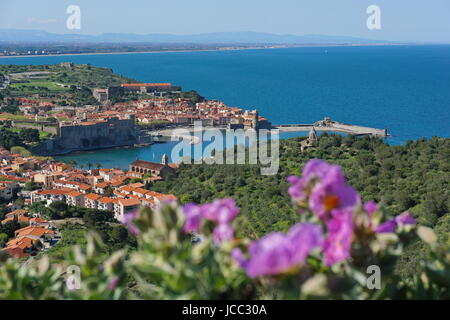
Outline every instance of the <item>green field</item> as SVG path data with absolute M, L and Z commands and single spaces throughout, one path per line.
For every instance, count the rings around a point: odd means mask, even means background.
M 12 82 L 6 89 L 2 90 L 2 96 L 21 97 L 27 97 L 37 94 L 42 98 L 48 99 L 58 105 L 70 105 L 75 107 L 96 104 L 97 100 L 92 95 L 93 88 L 106 88 L 110 86 L 116 86 L 122 83 L 136 82 L 136 80 L 116 74 L 109 68 L 102 68 L 96 67 L 86 64 L 77 64 L 69 66 L 56 65 L 0 65 L 0 74 L 13 75 L 11 78 Z M 40 76 L 35 74 L 40 72 Z
M 10 84 L 10 90 L 14 93 L 21 93 L 25 94 L 36 93 L 41 93 L 42 91 L 55 92 L 66 92 L 70 90 L 70 86 L 64 86 L 52 81 L 40 80 L 28 80 L 27 82 L 15 83 Z
M 39 136 L 41 140 L 46 139 L 49 137 L 50 133 L 42 131 L 39 131 Z M 18 133 L 23 129 L 14 128 L 7 128 L 5 129 L 12 132 L 16 132 Z
M 49 74 L 43 78 L 35 79 L 28 77 L 22 79 L 31 82 L 29 83 L 12 83 L 11 88 L 19 87 L 40 86 L 45 87 L 51 90 L 67 91 L 71 88 L 64 88 L 58 85 L 58 83 L 70 86 L 73 85 L 80 87 L 96 88 L 97 87 L 104 88 L 111 86 L 118 85 L 122 83 L 136 82 L 136 80 L 116 74 L 109 68 L 100 68 L 84 64 L 74 65 L 69 68 L 57 64 L 53 65 L 0 65 L 0 73 L 6 74 L 30 72 L 49 72 Z
M 29 121 L 31 120 L 27 117 L 23 115 L 18 115 L 7 113 L 1 113 L 0 116 L 0 118 L 9 119 L 7 120 L 24 121 Z

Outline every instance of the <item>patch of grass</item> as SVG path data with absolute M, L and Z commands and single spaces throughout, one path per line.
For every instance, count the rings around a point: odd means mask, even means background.
M 75 245 L 85 246 L 87 242 L 86 238 L 86 234 L 87 230 L 85 226 L 78 224 L 73 224 L 67 223 L 59 228 L 62 238 L 56 245 L 46 251 L 39 254 L 42 255 L 47 255 L 51 263 L 59 263 L 65 260 L 66 255 L 68 250 L 69 250 Z
M 23 115 L 18 115 L 7 113 L 1 113 L 0 116 L 2 118 L 10 120 L 23 121 L 29 121 L 31 120 L 27 117 Z
M 41 140 L 48 139 L 50 134 L 50 133 L 42 131 L 39 131 L 39 136 Z
M 39 136 L 41 140 L 49 138 L 50 134 L 50 133 L 42 131 L 39 131 Z M 23 129 L 13 128 L 5 128 L 7 131 L 19 133 Z M 31 123 L 30 123 L 31 125 L 33 124 Z M 41 126 L 36 126 L 39 127 Z
M 69 91 L 70 87 L 63 86 L 51 81 L 35 80 L 37 81 L 31 80 L 30 81 L 18 83 L 12 83 L 10 86 L 11 91 L 14 93 L 31 93 L 44 91 L 55 92 L 62 92 Z

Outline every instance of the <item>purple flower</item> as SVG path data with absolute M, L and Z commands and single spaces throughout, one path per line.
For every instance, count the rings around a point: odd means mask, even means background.
M 232 256 L 246 271 L 249 276 L 253 278 L 258 276 L 275 275 L 287 272 L 295 268 L 304 263 L 307 257 L 312 250 L 320 245 L 321 241 L 321 231 L 320 226 L 309 224 L 300 224 L 295 226 L 286 234 L 278 232 L 272 233 L 258 240 L 251 243 L 249 247 L 249 257 L 246 261 L 242 253 L 239 249 L 233 250 Z
M 405 212 L 393 219 L 385 222 L 377 227 L 375 231 L 378 233 L 394 233 L 396 230 L 398 226 L 415 225 L 417 221 L 407 212 Z
M 333 165 L 331 165 L 326 161 L 318 159 L 313 159 L 308 161 L 303 170 L 302 175 L 305 179 L 310 180 L 314 177 L 316 177 L 320 179 L 322 179 L 326 173 Z
M 218 224 L 220 225 L 216 226 L 213 232 L 214 242 L 215 240 L 216 246 L 220 244 L 224 241 L 232 241 L 234 237 L 234 235 L 233 228 L 228 224 Z
M 395 220 L 390 220 L 378 225 L 378 226 L 375 231 L 378 233 L 392 233 L 396 231 L 397 224 L 396 224 Z
M 364 208 L 369 217 L 371 217 L 373 213 L 377 210 L 378 206 L 374 201 L 369 201 L 364 204 Z
M 292 184 L 291 185 L 288 190 L 289 195 L 294 199 L 305 199 L 306 197 L 305 189 L 306 187 L 306 182 L 308 182 L 304 179 L 301 179 L 300 177 L 292 175 L 287 178 L 288 183 Z
M 202 215 L 201 207 L 195 204 L 191 203 L 189 204 L 188 204 L 183 207 L 183 211 L 185 215 L 185 222 L 183 230 L 187 233 L 192 232 L 199 232 L 201 223 Z
M 234 248 L 231 252 L 231 257 L 238 263 L 240 267 L 245 269 L 247 265 L 247 261 L 245 258 L 243 253 L 242 252 L 239 248 Z
M 233 220 L 239 213 L 239 209 L 232 198 L 228 198 L 226 199 L 220 199 L 213 202 L 202 205 L 190 204 L 184 206 L 183 209 L 186 219 L 183 230 L 186 232 L 200 232 L 200 230 L 202 219 L 210 220 L 216 224 L 213 234 L 215 243 L 218 245 L 224 241 L 229 241 L 233 240 L 234 234 L 231 224 Z
M 331 218 L 331 212 L 336 209 L 351 208 L 357 206 L 360 202 L 359 194 L 351 187 L 345 184 L 345 179 L 339 166 L 331 166 L 326 174 L 316 186 L 312 190 L 309 202 L 310 208 L 325 222 Z
M 350 255 L 350 251 L 353 238 L 353 212 L 348 209 L 344 210 L 341 209 L 333 211 L 331 220 L 327 221 L 328 235 L 323 244 L 325 263 L 327 266 L 331 266 L 343 260 L 347 259 Z
M 132 222 L 138 215 L 139 214 L 138 211 L 135 211 L 130 213 L 124 214 L 124 216 L 122 218 L 122 223 L 126 225 L 129 231 L 135 236 L 139 234 L 139 232 L 137 228 L 132 224 Z
M 287 236 L 282 233 L 272 233 L 256 241 L 251 243 L 249 247 L 249 259 L 246 263 L 246 271 L 249 276 L 253 278 L 255 277 L 267 275 L 274 275 L 289 271 L 294 265 L 292 258 L 293 254 L 292 245 Z
M 312 248 L 316 247 L 321 246 L 322 242 L 322 231 L 320 226 L 314 224 L 307 223 L 303 224 L 298 224 L 293 227 L 289 230 L 288 235 L 289 239 L 290 239 L 294 249 L 294 261 L 303 262 L 309 254 Z
M 330 214 L 332 210 L 340 208 L 354 207 L 360 204 L 360 198 L 358 193 L 351 187 L 346 184 L 344 176 L 340 167 L 336 165 L 331 165 L 324 160 L 312 159 L 306 164 L 301 177 L 291 176 L 287 179 L 291 186 L 288 191 L 294 201 L 308 201 L 310 208 L 325 222 L 331 218 Z
M 410 225 L 414 225 L 416 224 L 416 220 L 411 216 L 409 212 L 405 212 L 395 218 L 395 222 L 399 225 L 401 226 Z
M 331 166 L 325 161 L 317 159 L 313 159 L 308 161 L 304 168 L 302 173 L 302 177 L 294 176 L 288 176 L 287 181 L 292 185 L 288 190 L 288 192 L 293 199 L 304 200 L 308 197 L 308 186 L 313 178 L 317 178 L 321 179 Z
M 233 199 L 229 198 L 224 199 L 220 199 L 208 204 L 203 205 L 202 208 L 203 216 L 207 219 L 213 221 L 218 224 L 227 224 L 231 223 L 234 218 L 239 214 L 239 209 L 236 205 Z
M 115 289 L 118 283 L 119 279 L 118 277 L 114 277 L 109 283 L 108 286 L 108 290 L 112 290 L 111 291 Z

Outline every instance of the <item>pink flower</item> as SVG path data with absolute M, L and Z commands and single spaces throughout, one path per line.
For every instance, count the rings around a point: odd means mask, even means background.
M 326 223 L 331 217 L 331 212 L 336 209 L 352 208 L 360 204 L 360 196 L 353 188 L 345 184 L 345 180 L 340 168 L 337 166 L 331 166 L 327 172 L 320 181 L 312 190 L 309 202 L 310 208 Z
M 327 266 L 331 266 L 343 260 L 347 259 L 350 255 L 350 251 L 353 238 L 353 212 L 348 209 L 344 210 L 341 209 L 332 211 L 332 218 L 327 223 L 328 235 L 323 244 L 325 263 Z
M 218 224 L 220 225 L 216 226 L 213 232 L 214 240 L 217 245 L 221 244 L 224 241 L 232 241 L 234 237 L 234 232 L 232 227 L 228 224 Z
M 228 198 L 226 199 L 222 199 L 216 200 L 211 203 L 201 205 L 191 204 L 185 205 L 183 208 L 186 220 L 183 228 L 185 232 L 200 232 L 202 219 L 208 220 L 214 222 L 216 226 L 213 233 L 215 243 L 218 245 L 224 241 L 232 241 L 234 237 L 234 233 L 231 224 L 233 220 L 239 213 L 239 209 L 232 198 Z
M 394 233 L 396 230 L 398 226 L 414 225 L 416 224 L 416 220 L 408 213 L 410 212 L 405 212 L 391 220 L 389 220 L 381 224 L 377 227 L 375 231 L 378 233 Z
M 294 248 L 294 253 L 293 260 L 303 262 L 309 254 L 312 249 L 321 245 L 322 243 L 322 231 L 320 226 L 318 225 L 307 223 L 302 224 L 298 224 L 292 227 L 288 232 L 288 236 Z
M 313 249 L 320 246 L 322 239 L 321 227 L 313 224 L 298 224 L 290 229 L 287 234 L 278 232 L 272 233 L 258 240 L 251 243 L 249 247 L 249 258 L 246 260 L 240 249 L 233 249 L 232 256 L 247 273 L 251 278 L 262 276 L 275 275 L 289 272 L 304 263 L 307 257 Z
M 409 212 L 405 212 L 395 218 L 395 222 L 399 225 L 401 226 L 410 225 L 414 225 L 416 224 L 416 220 L 411 216 Z
M 124 214 L 124 216 L 122 218 L 122 223 L 126 225 L 128 229 L 133 235 L 137 236 L 139 233 L 138 229 L 133 225 L 132 221 L 137 218 L 138 214 L 139 214 L 138 211 L 135 211 L 130 213 Z
M 374 201 L 369 201 L 364 204 L 364 208 L 369 217 L 371 217 L 373 213 L 377 210 L 378 206 Z
M 291 185 L 288 191 L 294 201 L 308 201 L 310 208 L 325 222 L 331 218 L 330 214 L 332 210 L 358 206 L 360 202 L 359 194 L 351 187 L 346 184 L 344 176 L 340 167 L 336 165 L 331 165 L 324 160 L 312 159 L 306 164 L 301 177 L 292 176 L 288 177 L 288 181 Z
M 185 216 L 185 221 L 184 228 L 183 228 L 186 233 L 193 232 L 198 232 L 200 231 L 200 227 L 202 216 L 202 214 L 201 207 L 191 203 L 184 206 L 183 209 Z
M 227 224 L 231 222 L 239 213 L 239 209 L 236 205 L 233 199 L 229 198 L 224 199 L 220 199 L 208 204 L 202 205 L 202 210 L 204 218 L 213 221 L 218 224 Z
M 302 177 L 294 176 L 288 176 L 287 181 L 292 185 L 287 191 L 294 200 L 306 200 L 308 193 L 308 186 L 314 178 L 321 179 L 331 166 L 325 161 L 317 159 L 313 159 L 308 161 L 304 168 L 302 173 Z
M 118 277 L 114 277 L 109 283 L 108 286 L 108 290 L 112 291 L 113 290 L 115 289 L 118 283 L 119 279 Z
M 375 230 L 375 232 L 380 233 L 394 233 L 396 230 L 397 225 L 395 221 L 396 220 L 390 220 L 378 225 L 378 226 Z

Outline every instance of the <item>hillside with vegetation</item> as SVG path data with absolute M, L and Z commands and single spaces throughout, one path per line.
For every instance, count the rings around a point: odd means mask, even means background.
M 252 238 L 258 238 L 271 231 L 285 231 L 297 221 L 298 215 L 292 207 L 288 192 L 287 176 L 294 174 L 298 176 L 307 160 L 314 158 L 323 159 L 342 166 L 348 182 L 359 191 L 364 201 L 374 200 L 380 204 L 384 210 L 396 215 L 408 210 L 416 218 L 419 224 L 434 228 L 442 242 L 448 241 L 450 230 L 450 139 L 433 138 L 429 140 L 423 139 L 397 146 L 390 146 L 379 139 L 367 137 L 361 138 L 346 136 L 322 134 L 317 148 L 300 152 L 300 141 L 304 138 L 296 138 L 280 141 L 280 170 L 276 176 L 261 176 L 258 165 L 182 165 L 178 172 L 165 181 L 156 183 L 152 188 L 156 191 L 176 194 L 183 203 L 193 202 L 202 203 L 218 198 L 233 197 L 243 212 L 238 219 L 243 228 L 243 234 Z M 410 273 L 414 271 L 415 261 L 425 254 L 422 247 L 411 246 L 404 256 L 400 272 Z
M 45 74 L 29 77 L 22 75 L 12 76 L 12 84 L 14 84 L 15 80 L 20 83 L 19 79 L 23 81 L 23 85 L 31 82 L 45 83 L 59 83 L 68 85 L 83 86 L 91 88 L 99 87 L 103 88 L 105 87 L 118 85 L 122 83 L 136 82 L 136 80 L 114 73 L 112 69 L 96 67 L 89 64 L 73 64 L 65 66 L 60 64 L 53 64 L 49 65 L 0 65 L 0 73 L 6 75 L 26 73 L 45 72 Z
M 109 86 L 116 86 L 122 83 L 136 82 L 136 80 L 116 74 L 111 69 L 97 67 L 87 64 L 56 64 L 52 65 L 0 65 L 0 74 L 8 75 L 11 82 L 8 87 L 0 92 L 0 98 L 5 97 L 28 97 L 38 93 L 41 98 L 47 98 L 49 102 L 59 105 L 65 105 L 80 106 L 97 103 L 92 94 L 92 88 L 105 88 Z

